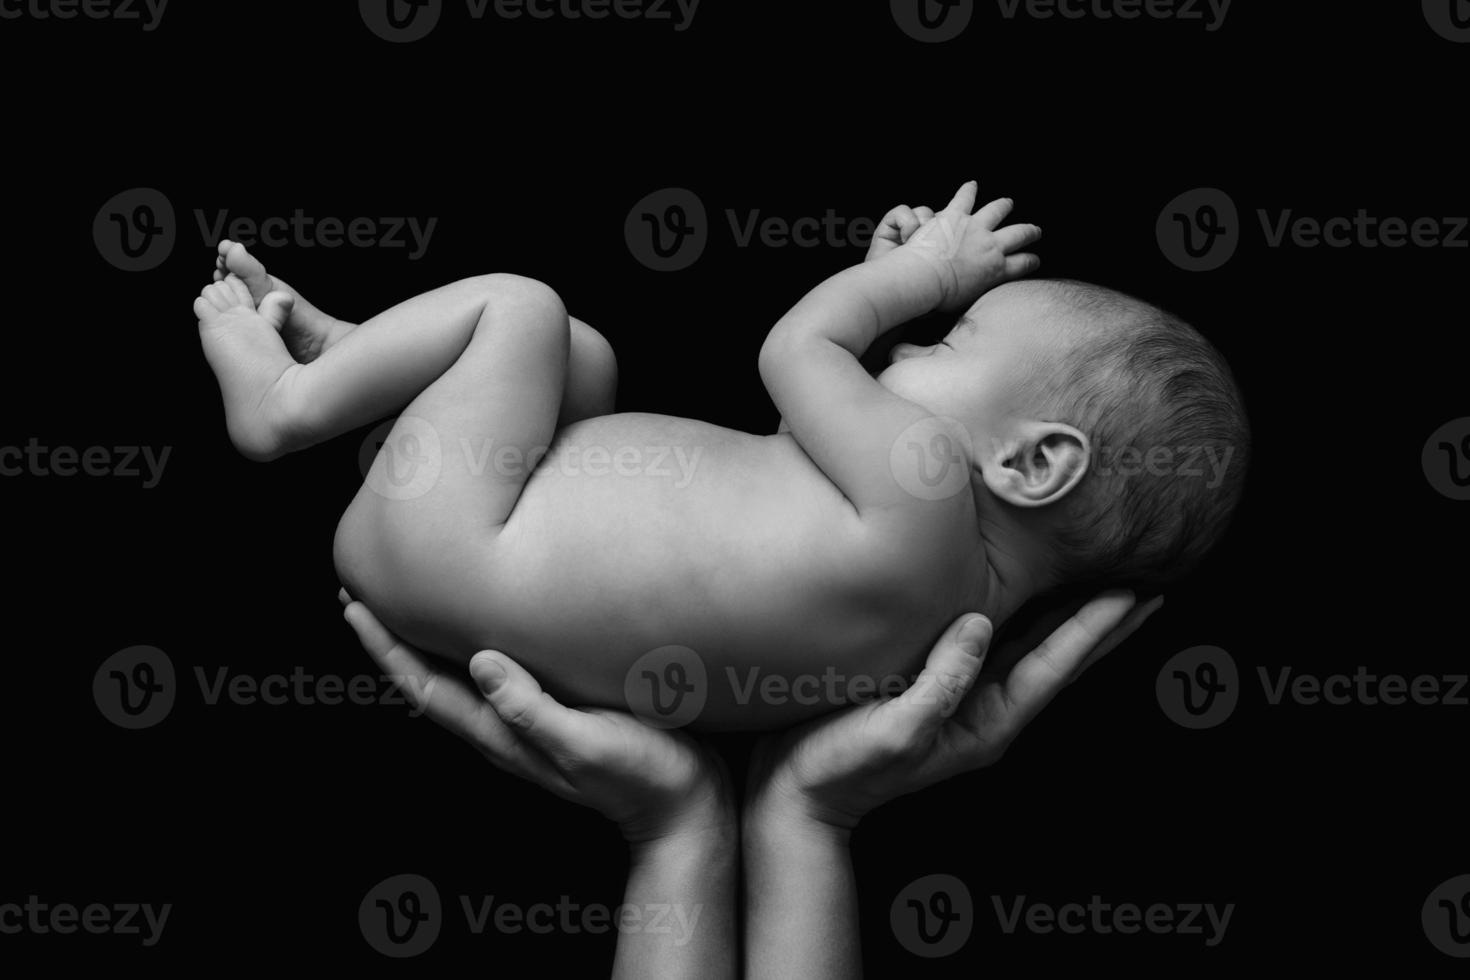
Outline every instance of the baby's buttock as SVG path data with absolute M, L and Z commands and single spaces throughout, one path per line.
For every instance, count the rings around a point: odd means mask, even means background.
M 462 606 L 476 611 L 467 626 L 466 647 L 499 649 L 525 665 L 553 695 L 570 703 L 636 710 L 708 730 L 777 728 L 903 684 L 948 620 L 941 601 L 915 608 L 872 582 L 857 547 L 858 532 L 850 507 L 786 437 L 758 437 L 693 422 L 654 416 L 607 416 L 564 429 L 528 482 L 509 519 L 486 549 L 481 599 Z

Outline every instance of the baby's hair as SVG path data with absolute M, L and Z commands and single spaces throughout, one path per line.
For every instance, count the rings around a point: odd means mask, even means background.
M 1055 370 L 1047 396 L 1055 419 L 1078 427 L 1091 441 L 1089 472 L 1063 502 L 1053 541 L 1060 577 L 1068 583 L 1106 583 L 1153 590 L 1191 570 L 1221 537 L 1240 498 L 1250 449 L 1250 432 L 1240 393 L 1224 359 L 1196 330 L 1176 316 L 1143 301 L 1100 286 L 1068 280 L 1032 280 L 1029 284 L 1043 295 L 1077 332 L 1079 341 Z

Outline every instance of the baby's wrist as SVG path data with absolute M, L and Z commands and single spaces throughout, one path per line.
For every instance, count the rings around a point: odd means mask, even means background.
M 905 311 L 905 320 L 938 309 L 951 302 L 951 294 L 957 286 L 952 272 L 943 261 L 924 252 L 900 247 L 863 266 L 877 273 L 887 272 L 891 282 L 900 284 L 909 301 L 916 306 L 916 310 Z

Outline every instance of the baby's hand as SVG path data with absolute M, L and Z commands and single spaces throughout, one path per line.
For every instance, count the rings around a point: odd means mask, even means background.
M 909 240 L 913 233 L 934 218 L 934 211 L 927 207 L 912 208 L 905 205 L 901 205 L 889 211 L 884 217 L 874 234 L 864 261 L 871 262 L 887 254 Z
M 993 764 L 1036 713 L 1084 669 L 1118 644 L 1159 607 L 1160 599 L 1135 609 L 1132 594 L 1112 591 L 1092 600 L 1015 665 L 1006 677 L 979 677 L 992 637 L 991 623 L 982 615 L 961 616 L 933 648 L 921 676 L 897 698 L 854 707 L 810 722 L 758 747 L 753 762 L 746 807 L 746 824 L 818 826 L 846 833 L 869 811 L 891 799 L 922 789 L 959 773 Z
M 939 276 L 943 297 L 938 308 L 949 313 L 967 308 L 989 289 L 1001 283 L 1030 274 L 1040 267 L 1038 256 L 1021 250 L 1041 239 L 1041 228 L 1032 224 L 1021 224 L 998 227 L 1014 207 L 1010 199 L 994 200 L 973 214 L 978 187 L 974 180 L 963 185 L 947 207 L 926 220 L 920 210 L 912 213 L 919 223 L 915 227 L 900 208 L 890 213 L 876 234 L 868 259 L 881 244 L 881 254 L 909 254 L 923 258 Z
M 728 776 L 718 756 L 684 733 L 654 729 L 628 714 L 602 709 L 571 710 L 554 701 L 524 669 L 502 653 L 480 652 L 470 662 L 469 672 L 479 689 L 433 668 L 423 654 L 395 638 L 360 602 L 347 601 L 345 616 L 369 654 L 420 711 L 478 748 L 493 764 L 573 802 L 593 808 L 615 822 L 631 843 L 639 844 L 684 833 L 701 833 L 734 822 Z

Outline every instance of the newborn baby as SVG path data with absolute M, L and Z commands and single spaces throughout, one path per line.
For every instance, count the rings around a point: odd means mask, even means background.
M 222 242 L 215 280 L 195 303 L 204 351 L 222 389 L 228 433 L 247 458 L 272 459 L 403 410 L 336 532 L 335 563 L 345 588 L 407 642 L 462 662 L 484 648 L 507 652 L 564 702 L 626 709 L 639 677 L 675 696 L 703 672 L 696 725 L 708 729 L 777 729 L 914 674 L 937 637 L 963 611 L 982 611 L 998 626 L 1029 598 L 1074 584 L 1155 586 L 1189 568 L 1221 534 L 1240 492 L 1248 434 L 1239 395 L 1222 358 L 1188 325 L 1145 303 L 1096 286 L 1060 281 L 1012 281 L 1036 269 L 1034 225 L 1001 226 L 1012 203 L 998 200 L 975 212 L 976 185 L 969 182 L 942 212 L 898 207 L 886 217 L 866 261 L 819 284 L 773 327 L 758 358 L 762 378 L 783 419 L 779 433 L 761 436 L 667 415 L 612 414 L 617 366 L 605 339 L 569 314 L 549 286 L 509 274 L 468 279 L 408 301 L 356 327 L 324 315 L 235 243 Z M 896 347 L 891 365 L 874 379 L 858 359 L 886 331 L 935 310 L 964 314 L 940 344 Z M 1128 449 L 1157 464 L 1156 448 L 1212 452 L 1233 464 L 1213 481 L 1163 465 L 1108 467 Z

